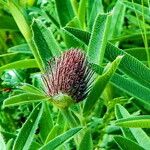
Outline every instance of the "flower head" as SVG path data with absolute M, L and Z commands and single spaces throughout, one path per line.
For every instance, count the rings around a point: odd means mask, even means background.
M 45 89 L 45 93 L 46 91 L 47 95 L 53 97 L 58 95 L 59 94 L 65 94 L 69 96 L 73 99 L 74 102 L 78 102 L 82 100 L 86 97 L 88 93 L 90 88 L 93 81 L 93 77 L 94 73 L 89 66 L 88 62 L 84 53 L 77 49 L 70 49 L 70 50 L 63 53 L 60 57 L 56 58 L 55 57 L 53 61 L 50 61 L 48 62 L 48 66 L 45 74 L 43 74 L 42 78 L 46 88 Z

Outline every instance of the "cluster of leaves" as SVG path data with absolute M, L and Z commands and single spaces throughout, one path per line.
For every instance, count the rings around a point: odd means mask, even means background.
M 18 0 L 0 0 L 0 84 L 0 133 L 0 149 L 5 150 L 37 150 L 69 149 L 88 150 L 96 149 L 149 150 L 150 148 L 150 116 L 148 115 L 150 111 L 150 62 L 149 35 L 150 25 L 150 2 L 146 0 L 129 1 L 119 0 L 54 0 L 39 1 L 33 0 L 26 1 Z M 84 50 L 93 70 L 97 73 L 97 77 L 86 99 L 80 103 L 72 105 L 68 110 L 61 111 L 50 103 L 42 90 L 43 86 L 40 75 L 44 73 L 47 61 L 53 57 L 58 57 L 64 51 L 68 50 L 73 47 Z

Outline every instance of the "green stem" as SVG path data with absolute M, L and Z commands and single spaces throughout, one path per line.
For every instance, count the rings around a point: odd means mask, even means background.
M 72 114 L 68 109 L 68 108 L 64 109 L 61 109 L 61 111 L 63 115 L 67 120 L 70 126 L 70 127 L 74 127 L 78 126 L 78 124 Z

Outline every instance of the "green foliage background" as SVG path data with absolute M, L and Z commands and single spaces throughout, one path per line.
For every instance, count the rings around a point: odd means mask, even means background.
M 52 150 L 56 149 L 61 150 L 67 149 L 68 150 L 96 150 L 100 149 L 109 150 L 150 150 L 150 86 L 150 41 L 150 0 L 56 0 L 0 0 L 0 150 Z M 41 79 L 41 74 L 45 72 L 47 61 L 54 57 L 58 57 L 65 51 L 71 48 L 79 48 L 85 52 L 93 70 L 97 75 L 89 94 L 86 99 L 79 103 L 71 105 L 68 109 L 62 110 L 53 105 L 43 91 L 43 85 Z

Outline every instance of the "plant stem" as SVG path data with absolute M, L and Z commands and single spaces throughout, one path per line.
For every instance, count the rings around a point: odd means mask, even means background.
M 69 108 L 65 109 L 61 109 L 61 111 L 63 115 L 67 120 L 70 126 L 70 127 L 74 127 L 78 126 L 78 125 L 75 119 L 71 113 L 68 109 Z

